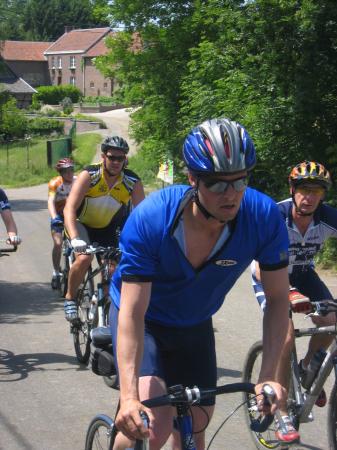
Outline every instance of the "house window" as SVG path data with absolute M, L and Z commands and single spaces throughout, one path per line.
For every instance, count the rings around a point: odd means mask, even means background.
M 70 84 L 74 86 L 75 86 L 75 84 L 76 80 L 74 76 L 71 76 L 70 79 Z
M 90 88 L 94 88 L 94 83 L 92 80 L 90 83 Z
M 52 57 L 51 58 L 51 68 L 54 69 L 55 69 L 55 60 L 54 56 Z
M 75 67 L 76 69 L 76 65 L 75 56 L 70 56 L 70 68 L 74 69 Z
M 103 84 L 105 90 L 106 88 L 107 90 L 107 82 L 104 82 L 104 86 Z
M 62 57 L 59 56 L 58 59 L 58 69 L 62 69 Z

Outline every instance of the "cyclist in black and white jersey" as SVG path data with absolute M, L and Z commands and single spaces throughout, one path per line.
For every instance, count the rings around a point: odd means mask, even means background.
M 21 239 L 18 235 L 17 231 L 17 227 L 11 211 L 11 206 L 7 196 L 4 190 L 0 188 L 0 213 L 3 221 L 5 225 L 8 236 L 8 243 L 16 246 L 21 243 Z
M 326 192 L 331 187 L 331 178 L 329 173 L 322 164 L 306 161 L 294 167 L 290 174 L 289 179 L 291 198 L 285 200 L 278 203 L 279 209 L 287 227 L 289 239 L 289 284 L 303 295 L 314 301 L 334 298 L 315 270 L 314 263 L 314 257 L 321 249 L 328 238 L 333 237 L 337 238 L 337 209 L 323 203 Z M 307 367 L 313 355 L 317 350 L 328 348 L 333 338 L 327 335 L 316 335 L 311 338 L 307 353 L 300 363 L 303 373 Z M 284 351 L 280 369 L 280 378 L 286 377 L 290 354 L 294 340 L 293 328 L 290 323 L 287 340 L 288 344 Z M 252 262 L 253 287 L 258 301 L 263 310 L 265 305 L 265 299 L 259 275 L 258 263 Z M 330 325 L 336 322 L 334 314 L 330 314 L 326 317 L 316 317 L 312 320 L 318 326 Z M 299 438 L 298 432 L 294 430 L 290 422 L 288 436 L 278 432 L 277 436 L 280 440 L 291 441 L 294 437 Z M 322 391 L 316 402 L 316 406 L 324 406 L 326 402 L 326 393 Z

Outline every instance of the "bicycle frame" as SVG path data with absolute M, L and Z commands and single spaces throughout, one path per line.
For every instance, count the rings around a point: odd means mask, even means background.
M 337 344 L 336 339 L 331 345 L 321 366 L 309 390 L 303 393 L 300 381 L 298 364 L 297 360 L 296 349 L 293 350 L 291 363 L 292 371 L 292 378 L 296 399 L 296 403 L 295 407 L 299 423 L 306 423 L 312 421 L 311 414 L 312 409 L 325 383 L 333 368 L 335 367 L 335 372 L 337 375 L 337 363 L 336 359 L 337 351 Z M 327 326 L 327 327 L 295 329 L 295 337 L 311 336 L 321 334 L 328 334 L 337 336 L 337 326 Z
M 195 444 L 193 437 L 193 433 L 192 420 L 191 416 L 187 414 L 187 409 L 185 406 L 184 410 L 179 411 L 180 408 L 177 408 L 177 415 L 174 419 L 174 426 L 180 434 L 181 448 L 183 450 L 197 450 Z

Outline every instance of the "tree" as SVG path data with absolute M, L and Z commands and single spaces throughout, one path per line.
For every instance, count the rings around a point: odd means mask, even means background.
M 19 40 L 23 39 L 25 33 L 22 26 L 22 13 L 24 9 L 26 0 L 0 0 L 0 40 Z
M 181 159 L 181 146 L 183 138 L 192 126 L 210 117 L 226 116 L 239 121 L 248 129 L 256 145 L 259 161 L 253 183 L 275 197 L 283 196 L 286 191 L 286 175 L 294 164 L 303 159 L 316 159 L 325 164 L 337 175 L 336 137 L 337 95 L 337 10 L 334 0 L 261 0 L 245 2 L 237 0 L 197 0 L 185 2 L 169 0 L 159 2 L 150 0 L 114 0 L 111 10 L 113 21 L 126 24 L 126 31 L 110 41 L 110 53 L 96 63 L 104 73 L 116 76 L 122 86 L 120 94 L 126 103 L 142 106 L 133 116 L 132 128 L 135 137 L 151 160 L 156 160 L 166 154 L 172 155 L 177 161 Z M 132 44 L 133 32 L 139 33 L 142 45 L 136 52 Z
M 72 26 L 76 28 L 92 28 L 101 24 L 93 16 L 93 9 L 95 4 L 88 0 L 50 0 L 46 2 L 43 0 L 28 0 L 24 13 L 23 21 L 25 29 L 28 30 L 26 35 L 27 39 L 52 41 L 55 40 L 64 33 L 65 26 Z

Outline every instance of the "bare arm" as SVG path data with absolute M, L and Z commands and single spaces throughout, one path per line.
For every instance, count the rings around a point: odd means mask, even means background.
M 65 226 L 69 235 L 71 239 L 78 237 L 78 232 L 76 224 L 77 214 L 76 216 L 77 211 L 81 204 L 86 194 L 90 187 L 90 174 L 85 170 L 81 172 L 74 183 L 66 202 L 64 210 L 64 218 Z
M 151 411 L 140 405 L 138 387 L 139 371 L 143 353 L 144 337 L 144 318 L 149 302 L 152 284 L 148 282 L 142 283 L 122 283 L 121 300 L 118 322 L 117 349 L 117 357 L 119 370 L 120 384 L 120 410 L 116 420 L 117 428 L 122 431 L 131 439 L 140 438 L 147 434 L 139 415 L 139 410 L 146 410 L 151 420 L 152 416 Z
M 51 217 L 53 220 L 57 215 L 57 214 L 55 206 L 55 195 L 51 194 L 49 194 L 48 197 L 48 210 Z
M 143 185 L 141 181 L 137 181 L 132 192 L 132 203 L 133 207 L 137 206 L 143 199 L 144 201 L 145 195 Z
M 289 323 L 289 302 L 288 298 L 289 286 L 288 272 L 286 268 L 274 271 L 260 271 L 261 279 L 267 302 L 263 320 L 263 358 L 259 381 L 261 383 L 267 382 L 271 384 L 275 379 L 277 367 L 280 358 L 281 352 L 284 346 Z M 277 392 L 279 398 L 286 393 L 278 386 L 274 386 Z
M 1 212 L 1 215 L 6 228 L 7 233 L 9 237 L 13 236 L 17 236 L 17 229 L 16 224 L 13 217 L 12 212 L 10 209 L 6 209 Z

